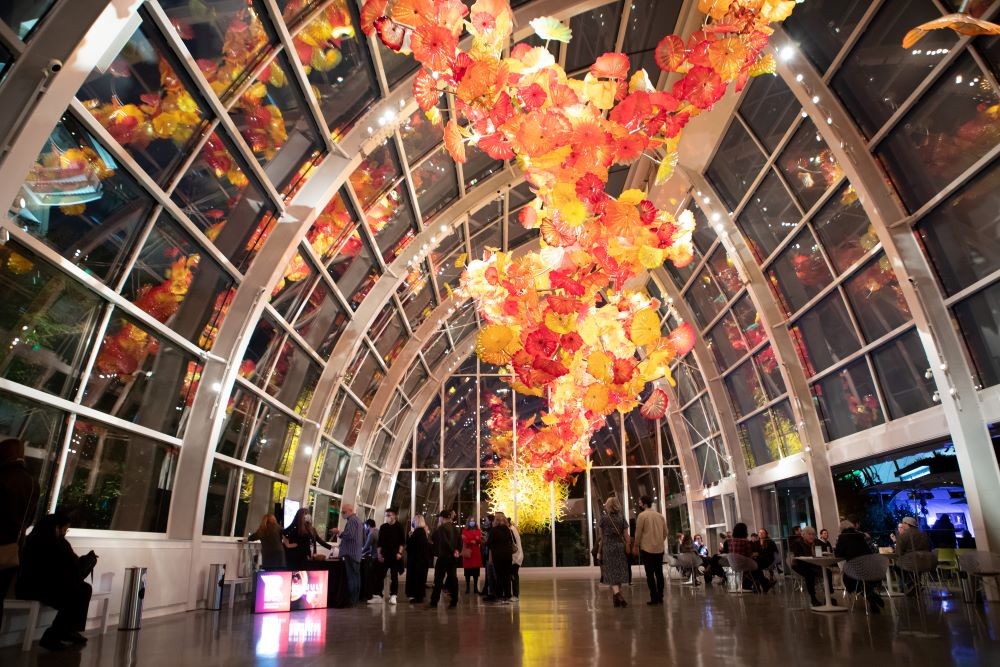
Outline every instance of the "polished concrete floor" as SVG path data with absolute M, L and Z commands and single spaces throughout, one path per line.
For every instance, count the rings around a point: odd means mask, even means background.
M 784 667 L 809 664 L 890 666 L 1000 665 L 1000 614 L 982 605 L 965 605 L 958 599 L 920 602 L 898 598 L 895 612 L 867 618 L 859 605 L 853 612 L 825 615 L 809 612 L 803 595 L 791 590 L 765 596 L 734 596 L 717 587 L 693 589 L 671 582 L 664 607 L 646 607 L 646 588 L 641 578 L 626 594 L 632 605 L 625 609 L 613 609 L 608 591 L 589 580 L 564 578 L 541 579 L 524 577 L 520 602 L 503 606 L 486 604 L 474 597 L 461 596 L 459 608 L 430 610 L 405 604 L 254 616 L 242 610 L 202 611 L 147 620 L 140 632 L 88 633 L 91 642 L 83 649 L 52 654 L 38 648 L 26 654 L 14 648 L 0 649 L 0 666 L 9 667 L 36 665 L 96 667 L 128 665 L 147 667 L 194 665 L 435 665 L 595 665 L 662 664 L 695 667 L 757 665 Z

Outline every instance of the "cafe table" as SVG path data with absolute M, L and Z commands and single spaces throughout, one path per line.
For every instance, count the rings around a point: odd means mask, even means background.
M 846 612 L 848 608 L 832 604 L 831 586 L 829 585 L 828 578 L 824 576 L 823 579 L 825 595 L 825 604 L 818 606 L 811 607 L 811 611 L 821 613 L 829 613 Z M 795 561 L 800 561 L 819 566 L 832 572 L 838 566 L 838 562 L 842 559 L 832 556 L 806 557 L 796 557 Z
M 895 579 L 893 576 L 893 566 L 886 569 L 886 597 L 901 597 L 906 594 L 895 586 Z M 884 552 L 880 549 L 879 553 L 884 556 L 890 561 L 890 565 L 895 565 L 898 558 L 897 554 L 894 552 Z

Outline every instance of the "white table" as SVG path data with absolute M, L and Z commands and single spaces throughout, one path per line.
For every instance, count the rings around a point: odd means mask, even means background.
M 901 597 L 906 594 L 902 591 L 897 589 L 894 583 L 894 579 L 891 565 L 894 565 L 898 558 L 897 554 L 893 553 L 879 553 L 889 559 L 890 563 L 890 567 L 886 571 L 886 597 Z
M 826 576 L 823 576 L 823 580 L 825 595 L 825 604 L 820 606 L 811 607 L 811 611 L 822 613 L 831 613 L 844 612 L 848 611 L 846 607 L 837 606 L 832 603 L 831 589 Z M 795 560 L 816 565 L 824 569 L 828 569 L 832 572 L 838 566 L 839 558 L 832 556 L 823 556 L 819 557 L 796 557 Z

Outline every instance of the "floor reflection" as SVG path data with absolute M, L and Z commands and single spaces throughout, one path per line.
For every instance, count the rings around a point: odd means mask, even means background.
M 803 594 L 790 589 L 766 596 L 734 596 L 719 588 L 692 588 L 670 583 L 665 606 L 647 607 L 645 584 L 639 577 L 626 593 L 631 605 L 626 609 L 613 609 L 609 592 L 591 579 L 544 578 L 523 578 L 520 603 L 491 606 L 475 596 L 461 596 L 458 609 L 429 609 L 408 605 L 366 605 L 347 610 L 317 610 L 255 615 L 245 608 L 215 612 L 203 611 L 145 620 L 141 631 L 94 635 L 84 650 L 53 654 L 38 650 L 23 654 L 14 647 L 0 649 L 0 666 L 106 667 L 110 666 L 175 667 L 182 665 L 382 665 L 475 666 L 668 664 L 673 665 L 763 665 L 775 667 L 813 662 L 845 666 L 1000 665 L 1000 624 L 996 610 L 986 605 L 969 605 L 956 598 L 921 600 L 896 597 L 893 609 L 879 616 L 865 616 L 862 606 L 847 614 L 826 615 L 810 612 Z

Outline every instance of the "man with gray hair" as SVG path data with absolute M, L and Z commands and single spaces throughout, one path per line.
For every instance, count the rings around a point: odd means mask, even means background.
M 814 556 L 814 548 L 818 545 L 816 528 L 809 526 L 801 530 L 800 539 L 790 541 L 789 545 L 791 549 L 791 569 L 804 579 L 806 590 L 810 597 L 811 606 L 823 606 L 816 593 L 816 582 L 823 572 L 823 568 L 817 565 L 798 560 L 798 558 Z M 832 583 L 830 573 L 827 569 L 826 574 L 826 585 L 830 587 Z M 831 601 L 836 604 L 835 600 Z
M 349 598 L 351 606 L 358 603 L 360 594 L 360 573 L 361 553 L 364 541 L 364 533 L 361 520 L 355 512 L 354 505 L 345 502 L 341 509 L 341 514 L 347 518 L 344 529 L 335 531 L 338 535 L 339 541 L 339 554 L 345 565 Z
M 895 547 L 896 555 L 900 558 L 909 553 L 920 551 L 930 552 L 932 547 L 929 535 L 920 529 L 918 521 L 913 516 L 907 516 L 902 519 L 898 526 L 898 535 Z M 913 574 L 902 570 L 896 565 L 897 573 L 906 579 L 906 595 L 913 596 L 916 592 L 916 582 Z

